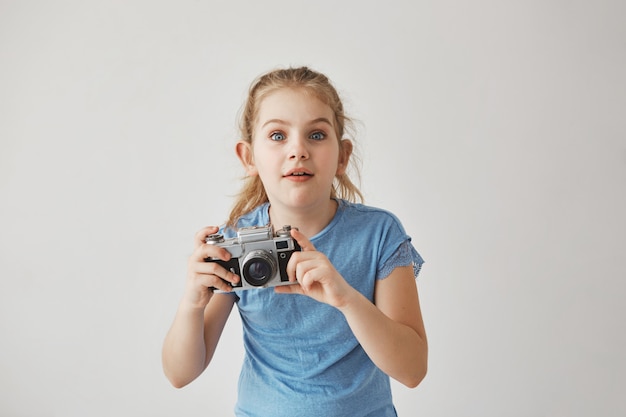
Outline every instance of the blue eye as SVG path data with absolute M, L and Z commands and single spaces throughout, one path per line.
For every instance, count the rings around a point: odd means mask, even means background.
M 315 132 L 310 135 L 309 138 L 318 141 L 323 139 L 326 137 L 325 133 L 321 132 Z
M 274 141 L 282 141 L 285 139 L 285 135 L 283 133 L 279 132 L 274 132 L 269 135 L 270 139 Z

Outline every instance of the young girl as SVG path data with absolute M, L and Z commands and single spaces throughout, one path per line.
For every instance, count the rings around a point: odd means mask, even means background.
M 340 98 L 326 76 L 305 67 L 272 71 L 260 77 L 251 87 L 241 122 L 242 140 L 236 144 L 236 152 L 247 174 L 246 182 L 227 223 L 219 232 L 233 238 L 240 227 L 273 225 L 276 231 L 286 224 L 299 228 L 290 232 L 303 250 L 292 255 L 286 270 L 293 284 L 271 288 L 214 293 L 213 288 L 229 291 L 241 278 L 214 262 L 204 262 L 209 257 L 230 260 L 227 249 L 205 243 L 205 237 L 218 231 L 218 226 L 201 229 L 195 236 L 195 250 L 189 260 L 185 293 L 163 345 L 163 365 L 166 375 L 175 387 L 185 386 L 201 374 L 210 362 L 233 305 L 237 305 L 243 325 L 245 357 L 240 376 L 236 415 L 272 417 L 395 416 L 389 376 L 410 387 L 416 387 L 427 373 L 427 342 L 420 309 L 415 279 L 423 262 L 397 218 L 389 212 L 355 203 L 362 195 L 346 175 L 353 147 L 352 142 L 344 137 L 344 129 L 349 120 L 344 113 Z

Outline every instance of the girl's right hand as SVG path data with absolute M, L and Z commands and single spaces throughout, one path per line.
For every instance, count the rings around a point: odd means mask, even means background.
M 232 291 L 232 287 L 228 283 L 234 284 L 239 282 L 240 278 L 235 274 L 227 270 L 216 262 L 206 262 L 205 258 L 216 258 L 225 261 L 230 260 L 231 256 L 227 250 L 221 247 L 214 245 L 205 243 L 206 237 L 217 232 L 220 228 L 211 226 L 202 229 L 195 235 L 194 242 L 194 253 L 189 257 L 188 266 L 186 288 L 184 298 L 184 302 L 193 307 L 200 308 L 206 307 L 213 294 L 213 289 L 217 289 L 225 291 Z

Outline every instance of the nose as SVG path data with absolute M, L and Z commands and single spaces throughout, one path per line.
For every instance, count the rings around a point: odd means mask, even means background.
M 291 145 L 289 149 L 289 160 L 303 160 L 309 158 L 309 152 L 307 146 L 306 138 L 304 138 L 299 135 L 299 136 L 291 141 Z

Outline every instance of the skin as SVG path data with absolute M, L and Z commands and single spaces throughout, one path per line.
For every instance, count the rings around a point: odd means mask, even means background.
M 409 387 L 416 387 L 425 376 L 427 368 L 427 343 L 412 266 L 398 267 L 386 279 L 376 281 L 374 304 L 352 288 L 336 270 L 325 255 L 315 249 L 309 238 L 323 229 L 332 219 L 337 209 L 337 203 L 329 198 L 334 176 L 343 173 L 352 151 L 352 142 L 336 137 L 333 113 L 329 106 L 298 89 L 280 89 L 270 94 L 261 102 L 251 145 L 240 141 L 236 147 L 237 154 L 248 175 L 260 175 L 270 201 L 270 218 L 276 229 L 288 224 L 297 225 L 300 230 L 292 230 L 292 236 L 304 250 L 293 254 L 287 268 L 290 279 L 295 285 L 275 287 L 275 291 L 282 294 L 299 293 L 330 305 L 342 312 L 355 336 L 374 363 L 386 374 Z M 175 387 L 185 386 L 199 376 L 209 364 L 235 300 L 232 294 L 212 294 L 210 286 L 229 291 L 227 282 L 236 283 L 240 278 L 215 263 L 203 262 L 207 256 L 227 260 L 231 257 L 225 249 L 204 243 L 204 238 L 217 231 L 218 227 L 208 227 L 199 231 L 194 238 L 194 251 L 189 260 L 185 292 L 163 346 L 163 365 L 165 373 Z
M 338 140 L 335 130 L 333 113 L 329 106 L 299 90 L 281 89 L 269 95 L 262 101 L 259 111 L 252 146 L 245 142 L 238 143 L 236 151 L 249 176 L 259 175 L 262 181 L 270 202 L 270 217 L 274 225 L 294 224 L 308 236 L 312 236 L 328 224 L 336 212 L 336 202 L 330 199 L 331 188 L 335 175 L 344 173 L 346 165 L 352 151 L 352 143 L 348 140 Z M 300 176 L 288 175 L 294 171 L 308 174 Z

